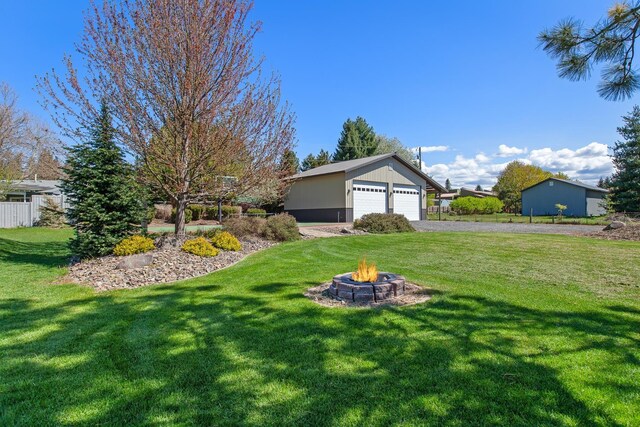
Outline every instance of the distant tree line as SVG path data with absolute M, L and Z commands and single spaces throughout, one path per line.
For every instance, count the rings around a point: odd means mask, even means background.
M 405 160 L 417 166 L 418 166 L 414 153 L 409 149 L 397 138 L 379 134 L 376 134 L 372 126 L 368 124 L 364 118 L 358 116 L 355 120 L 347 119 L 343 124 L 341 133 L 335 150 L 332 154 L 322 148 L 318 154 L 309 154 L 301 162 L 301 171 L 305 171 L 320 166 L 336 162 L 363 158 L 381 154 L 396 153 Z

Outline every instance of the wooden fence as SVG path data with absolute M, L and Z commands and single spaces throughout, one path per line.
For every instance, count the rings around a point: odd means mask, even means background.
M 45 204 L 48 197 L 52 199 L 65 210 L 70 206 L 63 195 L 53 196 L 33 195 L 30 202 L 0 202 L 0 228 L 30 227 L 36 225 L 40 218 L 40 210 Z

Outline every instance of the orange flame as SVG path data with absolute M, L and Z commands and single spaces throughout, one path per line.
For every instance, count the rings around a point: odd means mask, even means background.
M 378 277 L 378 272 L 377 268 L 375 264 L 367 264 L 366 258 L 364 258 L 358 262 L 358 270 L 352 274 L 352 280 L 359 282 L 376 282 Z

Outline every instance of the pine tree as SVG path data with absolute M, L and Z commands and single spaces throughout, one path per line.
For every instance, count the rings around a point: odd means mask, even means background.
M 640 107 L 634 106 L 632 112 L 628 115 L 623 117 L 624 126 L 618 128 L 618 132 L 624 140 L 615 142 L 612 159 L 616 170 L 611 179 L 610 185 L 611 195 L 611 200 L 615 211 L 640 212 Z
M 374 129 L 361 117 L 357 117 L 353 122 L 350 118 L 343 124 L 343 128 L 337 147 L 336 151 L 333 157 L 334 161 L 342 161 L 368 157 L 374 155 L 376 151 L 378 143 Z
M 483 191 L 483 189 L 481 185 L 479 184 L 475 187 L 475 191 Z
M 452 188 L 450 180 L 447 178 L 445 182 L 445 187 L 448 192 L 451 192 Z
M 300 163 L 298 158 L 293 150 L 287 149 L 284 153 L 280 162 L 280 169 L 285 176 L 295 175 L 300 169 Z
M 73 253 L 82 258 L 101 256 L 109 254 L 121 239 L 136 232 L 139 228 L 144 215 L 144 210 L 139 189 L 135 182 L 132 167 L 125 161 L 123 153 L 116 143 L 110 114 L 104 103 L 90 133 L 90 139 L 68 149 L 69 153 L 67 164 L 64 170 L 67 175 L 62 181 L 62 190 L 67 196 L 72 207 L 67 211 L 67 216 L 75 231 L 75 236 L 70 243 Z
M 321 149 L 318 155 L 309 154 L 302 162 L 300 168 L 301 171 L 305 171 L 317 167 L 332 163 L 332 157 L 327 150 Z

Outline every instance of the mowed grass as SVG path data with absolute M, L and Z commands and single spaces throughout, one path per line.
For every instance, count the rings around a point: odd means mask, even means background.
M 252 256 L 234 267 L 202 278 L 174 284 L 98 294 L 81 286 L 47 284 L 65 271 L 57 268 L 68 254 L 64 243 L 70 232 L 28 229 L 0 231 L 0 425 L 453 425 L 640 425 L 640 244 L 558 236 L 529 235 L 440 233 L 342 237 L 284 244 Z M 421 305 L 378 309 L 329 309 L 316 305 L 302 295 L 307 288 L 353 268 L 363 254 L 384 270 L 403 274 L 410 280 L 433 289 L 433 300 Z

